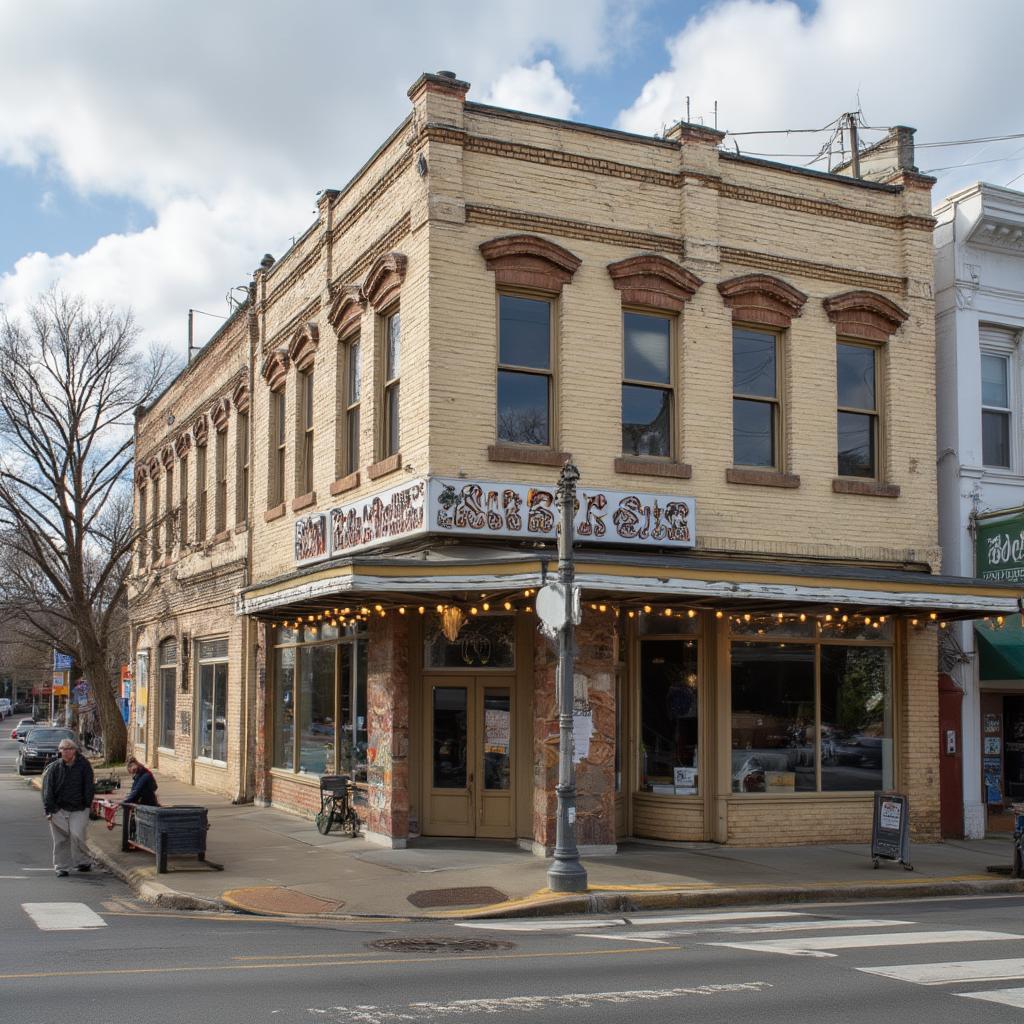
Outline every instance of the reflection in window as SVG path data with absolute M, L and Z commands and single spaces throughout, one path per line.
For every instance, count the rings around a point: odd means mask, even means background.
M 292 648 L 279 648 L 276 653 L 275 678 L 273 766 L 291 770 L 294 765 L 294 718 L 295 696 L 295 668 L 296 650 Z
M 860 646 L 855 647 L 823 646 L 821 650 L 821 725 L 822 791 L 866 791 L 892 788 L 892 752 L 891 651 L 886 648 Z
M 401 326 L 400 313 L 396 312 L 387 318 L 386 327 L 385 366 L 383 396 L 384 428 L 383 434 L 384 446 L 382 455 L 386 457 L 400 452 L 400 430 L 399 407 L 401 349 Z
M 433 764 L 433 787 L 440 789 L 465 789 L 467 784 L 467 690 L 462 687 L 433 687 L 433 734 L 432 738 Z
M 197 756 L 225 762 L 227 741 L 226 716 L 226 696 L 228 665 L 226 659 L 226 641 L 223 641 L 225 661 L 201 660 L 204 652 L 200 651 L 197 734 Z
M 981 359 L 982 421 L 982 444 L 983 464 L 987 466 L 1010 468 L 1010 417 L 1009 360 L 1006 356 L 983 353 Z
M 322 645 L 303 648 L 300 653 L 300 685 L 298 710 L 300 726 L 299 759 L 298 771 L 318 774 L 332 773 L 334 769 L 335 729 L 334 694 L 335 666 L 335 647 Z
M 623 316 L 624 356 L 623 360 L 624 372 L 622 391 L 622 451 L 627 455 L 670 457 L 672 453 L 671 325 L 668 318 L 627 312 Z
M 551 441 L 551 304 L 547 301 L 502 294 L 499 298 L 499 352 L 497 382 L 497 440 L 518 444 L 549 445 Z
M 484 697 L 484 789 L 489 790 L 510 790 L 511 702 L 508 689 L 493 689 L 487 688 Z
M 838 432 L 838 473 L 844 476 L 873 477 L 877 475 L 878 420 L 877 397 L 877 350 L 870 346 L 839 343 L 837 347 Z
M 778 337 L 772 333 L 740 328 L 733 330 L 733 413 L 734 465 L 774 468 L 778 466 L 779 399 L 778 376 Z
M 175 728 L 177 673 L 177 655 L 178 647 L 176 639 L 167 639 L 161 643 L 158 650 L 159 656 L 159 669 L 161 692 L 161 718 L 159 738 L 159 746 L 173 750 L 175 743 Z
M 696 794 L 698 787 L 698 706 L 697 643 L 693 639 L 643 640 L 640 649 L 641 789 L 653 793 L 685 795 Z
M 426 668 L 458 668 L 471 667 L 494 668 L 513 668 L 515 664 L 515 617 L 510 615 L 486 615 L 467 617 L 455 641 L 449 641 L 442 631 L 440 614 L 430 613 L 426 618 L 424 637 L 424 663 Z
M 735 641 L 732 645 L 731 670 L 732 709 L 732 776 L 734 792 L 778 792 L 811 791 L 816 789 L 814 742 L 815 716 L 815 647 L 795 644 L 755 644 Z

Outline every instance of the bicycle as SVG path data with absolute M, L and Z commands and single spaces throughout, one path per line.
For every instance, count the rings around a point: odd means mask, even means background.
M 351 782 L 348 775 L 323 775 L 320 780 L 321 808 L 314 818 L 318 832 L 323 835 L 328 835 L 334 825 L 340 825 L 344 832 L 354 839 L 358 834 L 361 822 L 351 803 L 350 796 Z

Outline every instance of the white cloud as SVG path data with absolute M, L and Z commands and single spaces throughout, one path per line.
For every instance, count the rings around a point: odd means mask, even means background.
M 535 108 L 566 114 L 574 102 L 543 53 L 575 72 L 593 69 L 609 59 L 612 24 L 630 16 L 637 0 L 620 7 L 609 0 L 494 0 L 477 6 L 446 0 L 425 5 L 403 0 L 383 18 L 378 7 L 313 0 L 298 6 L 233 0 L 201 5 L 138 4 L 135 0 L 54 0 L 46 5 L 0 4 L 0 33 L 6 54 L 0 65 L 0 163 L 40 170 L 86 195 L 104 194 L 129 198 L 151 210 L 156 224 L 144 231 L 110 235 L 79 256 L 30 251 L 0 278 L 0 301 L 16 308 L 53 280 L 98 299 L 132 304 L 147 333 L 180 340 L 187 306 L 224 309 L 223 292 L 246 279 L 265 250 L 280 256 L 289 239 L 311 223 L 317 189 L 341 186 L 410 110 L 406 90 L 421 72 L 449 68 L 473 84 L 472 98 L 514 88 Z
M 53 214 L 57 212 L 57 202 L 55 193 L 51 190 L 46 190 L 41 195 L 38 204 L 38 208 L 43 212 L 49 214 Z
M 650 77 L 636 101 L 618 117 L 621 128 L 648 134 L 685 117 L 686 97 L 690 97 L 691 120 L 712 124 L 714 101 L 718 101 L 718 127 L 735 131 L 820 127 L 860 105 L 870 125 L 908 124 L 918 129 L 917 142 L 944 141 L 1020 131 L 1018 52 L 1024 21 L 1024 5 L 1017 0 L 980 0 L 968 9 L 958 0 L 821 0 L 815 12 L 806 15 L 790 0 L 728 0 L 695 17 L 668 44 L 669 68 Z M 937 198 L 979 177 L 1004 183 L 1024 167 L 1024 160 L 944 172 L 934 192 Z M 738 136 L 741 150 L 771 153 L 814 154 L 826 136 Z M 923 170 L 1013 153 L 1017 146 L 1006 143 L 980 154 L 970 148 L 918 150 L 918 166 Z M 869 142 L 879 133 L 866 133 Z
M 579 110 L 578 105 L 572 93 L 559 77 L 550 60 L 543 60 L 531 67 L 523 66 L 508 68 L 492 85 L 482 101 L 497 106 L 560 118 L 569 118 Z

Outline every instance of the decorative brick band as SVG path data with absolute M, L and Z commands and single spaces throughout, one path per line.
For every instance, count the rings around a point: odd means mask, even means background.
M 287 511 L 287 502 L 283 502 L 270 508 L 264 512 L 264 520 L 269 523 L 284 516 Z
M 270 336 L 264 339 L 262 346 L 263 353 L 274 347 L 284 347 L 278 344 L 285 338 L 290 339 L 294 333 L 303 323 L 312 321 L 320 311 L 321 299 L 318 295 Z
M 896 498 L 900 496 L 901 490 L 898 485 L 883 483 L 878 481 L 843 478 L 833 478 L 832 487 L 834 493 L 841 493 L 890 498 Z
M 643 254 L 609 264 L 607 268 L 615 288 L 621 292 L 623 303 L 648 307 L 668 312 L 679 313 L 701 285 L 702 280 L 664 257 L 654 254 Z
M 330 486 L 330 495 L 336 496 L 354 489 L 358 487 L 360 482 L 360 472 L 358 470 L 334 481 Z
M 371 264 L 381 255 L 396 248 L 400 241 L 408 235 L 411 229 L 411 217 L 407 211 L 395 224 L 379 237 L 330 283 L 331 288 L 339 287 L 348 282 L 355 281 L 362 277 Z
M 866 291 L 859 290 L 848 292 L 823 300 L 823 305 L 830 320 L 836 324 L 837 335 L 884 343 L 891 337 L 908 318 L 908 314 L 885 297 Z
M 719 249 L 722 262 L 788 273 L 807 277 L 840 282 L 845 284 L 903 295 L 907 295 L 907 278 L 877 274 L 764 253 L 737 249 L 723 246 Z
M 367 475 L 371 480 L 375 480 L 399 469 L 402 465 L 402 454 L 398 452 L 367 467 Z
M 522 287 L 537 288 L 559 295 L 564 285 L 569 283 L 582 261 L 572 253 L 553 242 L 534 235 L 518 234 L 492 239 L 478 246 L 488 269 L 495 274 L 495 283 L 500 287 Z
M 683 242 L 679 237 L 624 230 L 589 223 L 494 207 L 467 204 L 466 209 L 467 222 L 556 235 L 590 241 L 605 242 L 615 245 L 643 250 L 658 250 L 682 257 L 684 253 Z
M 652 476 L 664 478 L 688 479 L 692 478 L 692 468 L 689 464 L 672 462 L 665 462 L 623 457 L 619 457 L 614 460 L 614 471 L 623 474 Z
M 271 285 L 268 276 L 268 293 L 263 304 L 263 311 L 267 312 L 281 299 L 285 297 L 299 280 L 306 274 L 312 265 L 319 261 L 323 246 L 322 240 L 318 240 L 310 251 L 302 257 L 295 267 L 290 270 L 285 277 Z M 274 265 L 274 272 L 285 265 L 285 260 L 283 259 Z
M 291 503 L 291 508 L 292 512 L 298 512 L 315 504 L 316 500 L 316 491 L 310 491 L 293 499 Z
M 799 317 L 808 296 L 779 279 L 765 274 L 751 274 L 720 282 L 718 288 L 728 308 L 732 309 L 734 321 L 749 322 L 771 327 L 788 328 L 793 318 Z
M 379 179 L 357 200 L 332 229 L 331 236 L 332 243 L 336 242 L 398 179 L 410 168 L 414 155 L 408 151 L 384 171 Z
M 762 486 L 794 489 L 800 487 L 800 478 L 798 474 L 769 470 L 750 468 L 731 467 L 726 469 L 725 476 L 728 483 L 756 486 Z
M 561 468 L 567 460 L 571 459 L 571 454 L 544 448 L 532 448 L 524 446 L 502 444 L 488 445 L 488 459 L 491 461 L 556 467 Z

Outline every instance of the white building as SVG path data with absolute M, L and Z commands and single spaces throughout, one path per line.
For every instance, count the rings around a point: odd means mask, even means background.
M 978 182 L 946 198 L 936 209 L 935 245 L 939 516 L 944 574 L 1024 579 L 1024 382 L 1024 193 Z M 943 834 L 973 837 L 1012 827 L 1009 802 L 1024 799 L 1024 634 L 1018 622 L 957 623 L 939 663 L 962 693 L 962 733 L 957 732 L 952 718 L 958 695 L 948 682 L 941 731 Z

